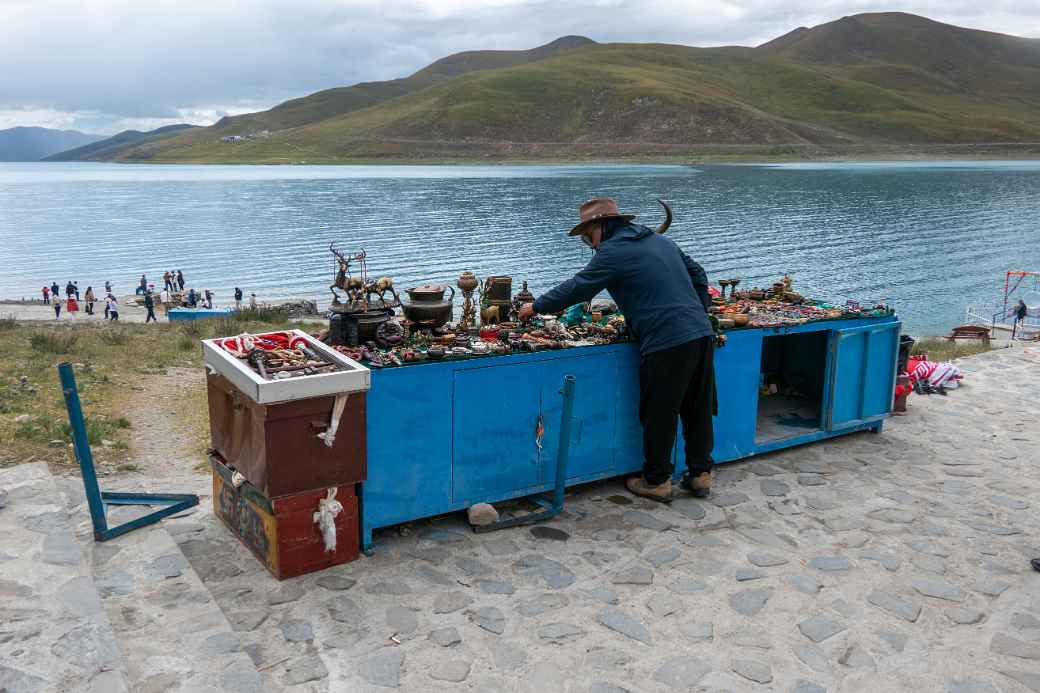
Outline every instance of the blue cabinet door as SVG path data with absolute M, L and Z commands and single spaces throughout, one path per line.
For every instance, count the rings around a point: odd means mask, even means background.
M 555 478 L 562 408 L 562 386 L 565 375 L 572 375 L 576 377 L 567 475 L 568 483 L 595 478 L 614 468 L 615 452 L 613 444 L 616 420 L 618 367 L 616 353 L 602 353 L 593 357 L 576 357 L 555 359 L 536 364 L 537 370 L 531 377 L 538 382 L 541 393 L 541 408 L 545 431 L 541 454 L 543 483 L 553 484 Z
M 619 349 L 615 357 L 617 361 L 617 372 L 615 418 L 613 454 L 615 466 L 615 475 L 629 474 L 641 471 L 643 466 L 642 427 L 639 417 L 640 384 L 639 379 L 640 358 L 637 345 L 624 345 L 629 348 Z
M 901 322 L 889 322 L 880 324 L 844 329 L 832 330 L 829 343 L 829 370 L 824 403 L 824 427 L 828 432 L 881 419 L 892 410 Z
M 763 338 L 759 330 L 744 330 L 730 332 L 726 346 L 715 349 L 715 371 L 718 406 L 718 413 L 714 420 L 714 440 L 713 457 L 716 462 L 724 462 L 747 457 L 755 452 L 758 394 Z
M 459 370 L 454 373 L 452 440 L 452 499 L 454 503 L 467 505 L 499 499 L 508 496 L 512 490 L 537 486 L 542 476 L 540 466 L 540 450 L 536 441 L 536 430 L 541 410 L 541 388 L 535 376 L 539 364 L 512 365 Z
M 562 408 L 562 385 L 565 374 L 576 378 L 567 478 L 571 482 L 602 476 L 613 467 L 613 446 L 617 382 L 616 358 L 613 353 L 599 352 L 580 357 L 560 357 L 524 364 L 459 370 L 455 372 L 454 391 L 452 472 L 453 503 L 460 504 L 487 502 L 530 493 L 552 485 L 555 478 Z M 541 439 L 535 438 L 540 420 L 543 433 Z

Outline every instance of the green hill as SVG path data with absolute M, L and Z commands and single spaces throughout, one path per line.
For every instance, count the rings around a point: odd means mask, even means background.
M 948 144 L 1040 142 L 1040 41 L 955 27 L 905 13 L 863 14 L 811 28 L 801 28 L 758 47 L 699 48 L 657 44 L 601 44 L 571 36 L 530 51 L 465 52 L 439 61 L 407 78 L 325 91 L 285 103 L 267 112 L 225 119 L 211 127 L 141 145 L 119 154 L 118 159 L 188 162 L 318 163 L 357 160 L 399 160 L 680 156 L 714 146 L 736 152 L 785 151 L 785 147 L 834 148 Z M 260 132 L 230 143 L 222 138 Z
M 146 139 L 154 141 L 179 134 L 186 130 L 197 127 L 189 124 L 174 124 L 149 131 L 127 130 L 105 139 L 71 149 L 65 150 L 42 159 L 48 161 L 92 161 L 118 158 L 124 151 L 136 146 Z

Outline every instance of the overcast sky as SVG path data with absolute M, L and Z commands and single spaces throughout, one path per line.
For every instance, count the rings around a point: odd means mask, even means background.
M 958 25 L 1040 38 L 1040 0 L 915 0 L 894 4 L 855 0 L 659 0 L 0 0 L 0 128 L 33 125 L 109 133 L 132 127 L 143 129 L 176 122 L 210 124 L 224 114 L 253 111 L 328 87 L 405 76 L 442 56 L 463 50 L 531 48 L 566 34 L 580 34 L 598 41 L 664 42 L 699 46 L 756 45 L 799 26 L 810 26 L 864 11 L 908 11 Z

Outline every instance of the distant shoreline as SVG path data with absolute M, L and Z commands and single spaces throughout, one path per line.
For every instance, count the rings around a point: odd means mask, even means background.
M 442 151 L 420 156 L 398 155 L 355 157 L 301 158 L 261 156 L 250 158 L 205 159 L 177 158 L 63 162 L 25 162 L 30 163 L 92 163 L 178 165 L 261 165 L 284 166 L 317 165 L 508 165 L 673 164 L 684 165 L 738 163 L 743 164 L 809 162 L 879 162 L 968 160 L 973 161 L 1040 160 L 1040 143 L 889 144 L 837 145 L 798 144 L 726 144 L 680 145 L 635 143 L 489 143 L 433 142 L 431 146 Z M 616 154 L 604 158 L 604 151 L 612 149 Z

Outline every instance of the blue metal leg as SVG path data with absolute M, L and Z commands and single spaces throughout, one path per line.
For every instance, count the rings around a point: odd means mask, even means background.
M 60 382 L 67 409 L 76 457 L 83 481 L 96 541 L 104 541 L 157 521 L 162 518 L 182 511 L 198 504 L 198 496 L 194 494 L 162 494 L 102 492 L 97 478 L 71 363 L 64 362 L 58 365 Z M 165 507 L 109 529 L 106 516 L 106 505 L 157 505 Z
M 544 509 L 540 512 L 498 521 L 491 524 L 473 527 L 475 532 L 483 533 L 516 526 L 532 524 L 553 518 L 563 510 L 569 452 L 571 437 L 571 424 L 573 416 L 573 403 L 576 378 L 572 374 L 564 377 L 564 385 L 560 392 L 563 397 L 555 483 L 551 500 L 536 496 L 531 499 Z

